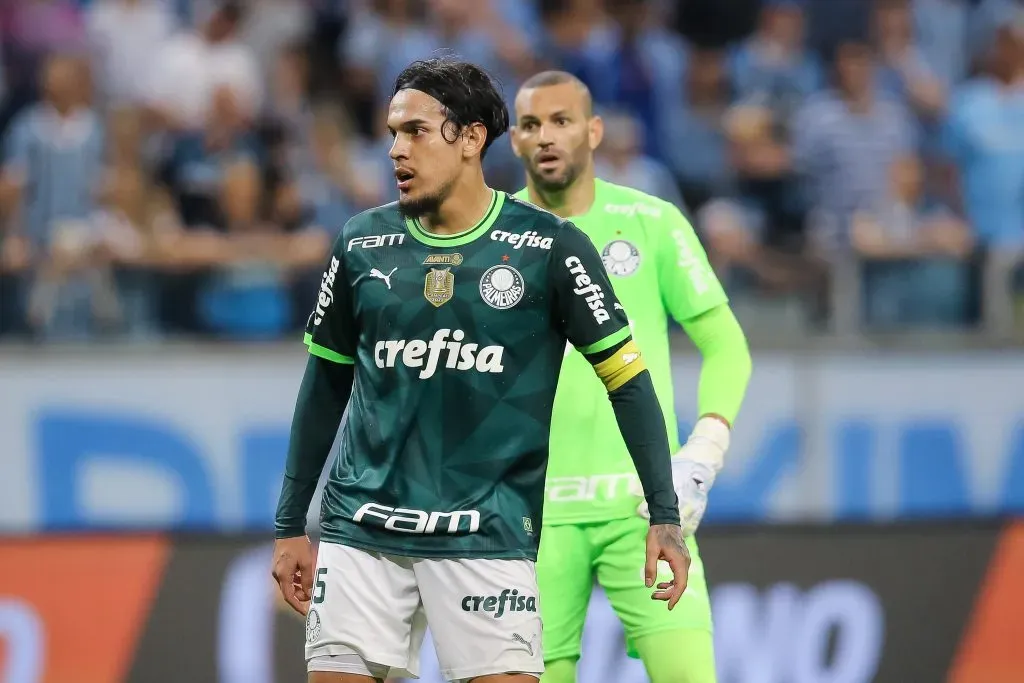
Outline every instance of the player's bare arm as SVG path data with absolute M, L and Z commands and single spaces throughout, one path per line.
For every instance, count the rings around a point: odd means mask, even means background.
M 312 595 L 313 571 L 313 551 L 305 532 L 307 513 L 350 395 L 354 376 L 353 366 L 339 357 L 329 359 L 311 353 L 301 384 L 293 418 L 283 484 L 276 515 L 272 574 L 288 604 L 299 613 L 305 615 Z

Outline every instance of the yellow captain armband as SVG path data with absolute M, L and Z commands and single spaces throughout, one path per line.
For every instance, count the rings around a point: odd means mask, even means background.
M 614 391 L 642 372 L 646 367 L 640 351 L 632 338 L 609 358 L 594 365 L 595 371 L 606 387 L 608 392 Z

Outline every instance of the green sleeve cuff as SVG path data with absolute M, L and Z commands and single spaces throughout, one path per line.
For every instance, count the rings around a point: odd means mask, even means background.
M 304 342 L 311 354 L 326 360 L 341 364 L 354 365 L 355 362 L 353 358 L 336 352 L 330 349 L 313 342 L 311 334 L 306 333 L 304 337 Z
M 698 393 L 698 415 L 717 414 L 733 424 L 740 410 L 752 370 L 752 362 L 746 338 L 729 305 L 722 304 L 684 323 L 683 327 L 702 356 Z

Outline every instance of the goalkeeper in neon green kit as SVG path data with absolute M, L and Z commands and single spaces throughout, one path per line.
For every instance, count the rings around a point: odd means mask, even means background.
M 594 575 L 624 625 L 631 655 L 640 657 L 653 683 L 716 683 L 710 601 L 694 534 L 706 507 L 708 495 L 729 444 L 730 428 L 743 400 L 752 365 L 746 341 L 690 224 L 673 205 L 644 193 L 594 178 L 593 152 L 602 139 L 602 122 L 593 112 L 590 94 L 585 85 L 567 72 L 544 72 L 529 79 L 516 96 L 512 143 L 527 170 L 528 186 L 516 195 L 573 222 L 596 243 L 650 370 L 673 444 L 673 481 L 679 500 L 682 524 L 692 559 L 687 590 L 674 611 L 666 611 L 650 599 L 641 564 L 648 524 L 637 478 L 604 389 L 585 358 L 575 351 L 567 351 L 554 404 L 542 540 L 537 565 L 541 598 L 545 671 L 541 683 L 573 683 Z M 669 315 L 680 323 L 703 357 L 698 392 L 699 418 L 685 446 L 678 447 L 667 325 Z

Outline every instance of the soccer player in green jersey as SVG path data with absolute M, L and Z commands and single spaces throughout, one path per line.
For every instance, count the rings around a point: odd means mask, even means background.
M 710 601 L 694 534 L 706 507 L 708 494 L 729 444 L 730 427 L 739 410 L 752 367 L 746 341 L 690 224 L 674 206 L 644 193 L 595 179 L 593 153 L 601 141 L 602 122 L 593 112 L 589 91 L 583 83 L 565 72 L 543 72 L 525 82 L 515 101 L 516 124 L 511 135 L 515 151 L 526 166 L 528 185 L 516 195 L 573 222 L 597 245 L 616 294 L 629 313 L 632 332 L 645 354 L 675 452 L 672 469 L 686 541 L 692 558 L 687 593 L 674 612 L 656 611 L 645 593 L 643 572 L 635 556 L 643 548 L 648 509 L 637 494 L 647 488 L 631 465 L 623 439 L 614 431 L 610 405 L 582 355 L 568 350 L 555 399 L 544 515 L 545 530 L 537 566 L 542 600 L 546 667 L 543 683 L 573 683 L 594 574 L 624 625 L 631 655 L 641 657 L 652 683 L 715 683 Z M 677 442 L 667 317 L 678 320 L 703 358 L 698 394 L 699 418 L 684 447 Z
M 397 79 L 388 115 L 399 201 L 359 214 L 344 226 L 334 246 L 304 337 L 310 354 L 299 392 L 277 514 L 273 573 L 286 600 L 306 617 L 306 657 L 310 683 L 364 683 L 393 676 L 416 675 L 424 627 L 429 624 L 443 675 L 450 681 L 521 683 L 539 678 L 544 668 L 535 563 L 540 536 L 551 415 L 565 344 L 576 347 L 602 385 L 651 507 L 649 533 L 632 558 L 644 576 L 649 595 L 673 608 L 684 592 L 690 560 L 679 524 L 678 500 L 671 483 L 671 452 L 652 380 L 593 244 L 569 222 L 486 186 L 480 159 L 508 126 L 508 111 L 490 78 L 473 64 L 437 58 L 412 64 Z M 321 539 L 314 564 L 305 531 L 307 510 L 347 405 L 347 417 L 320 511 Z M 671 566 L 673 576 L 657 579 L 659 558 Z

